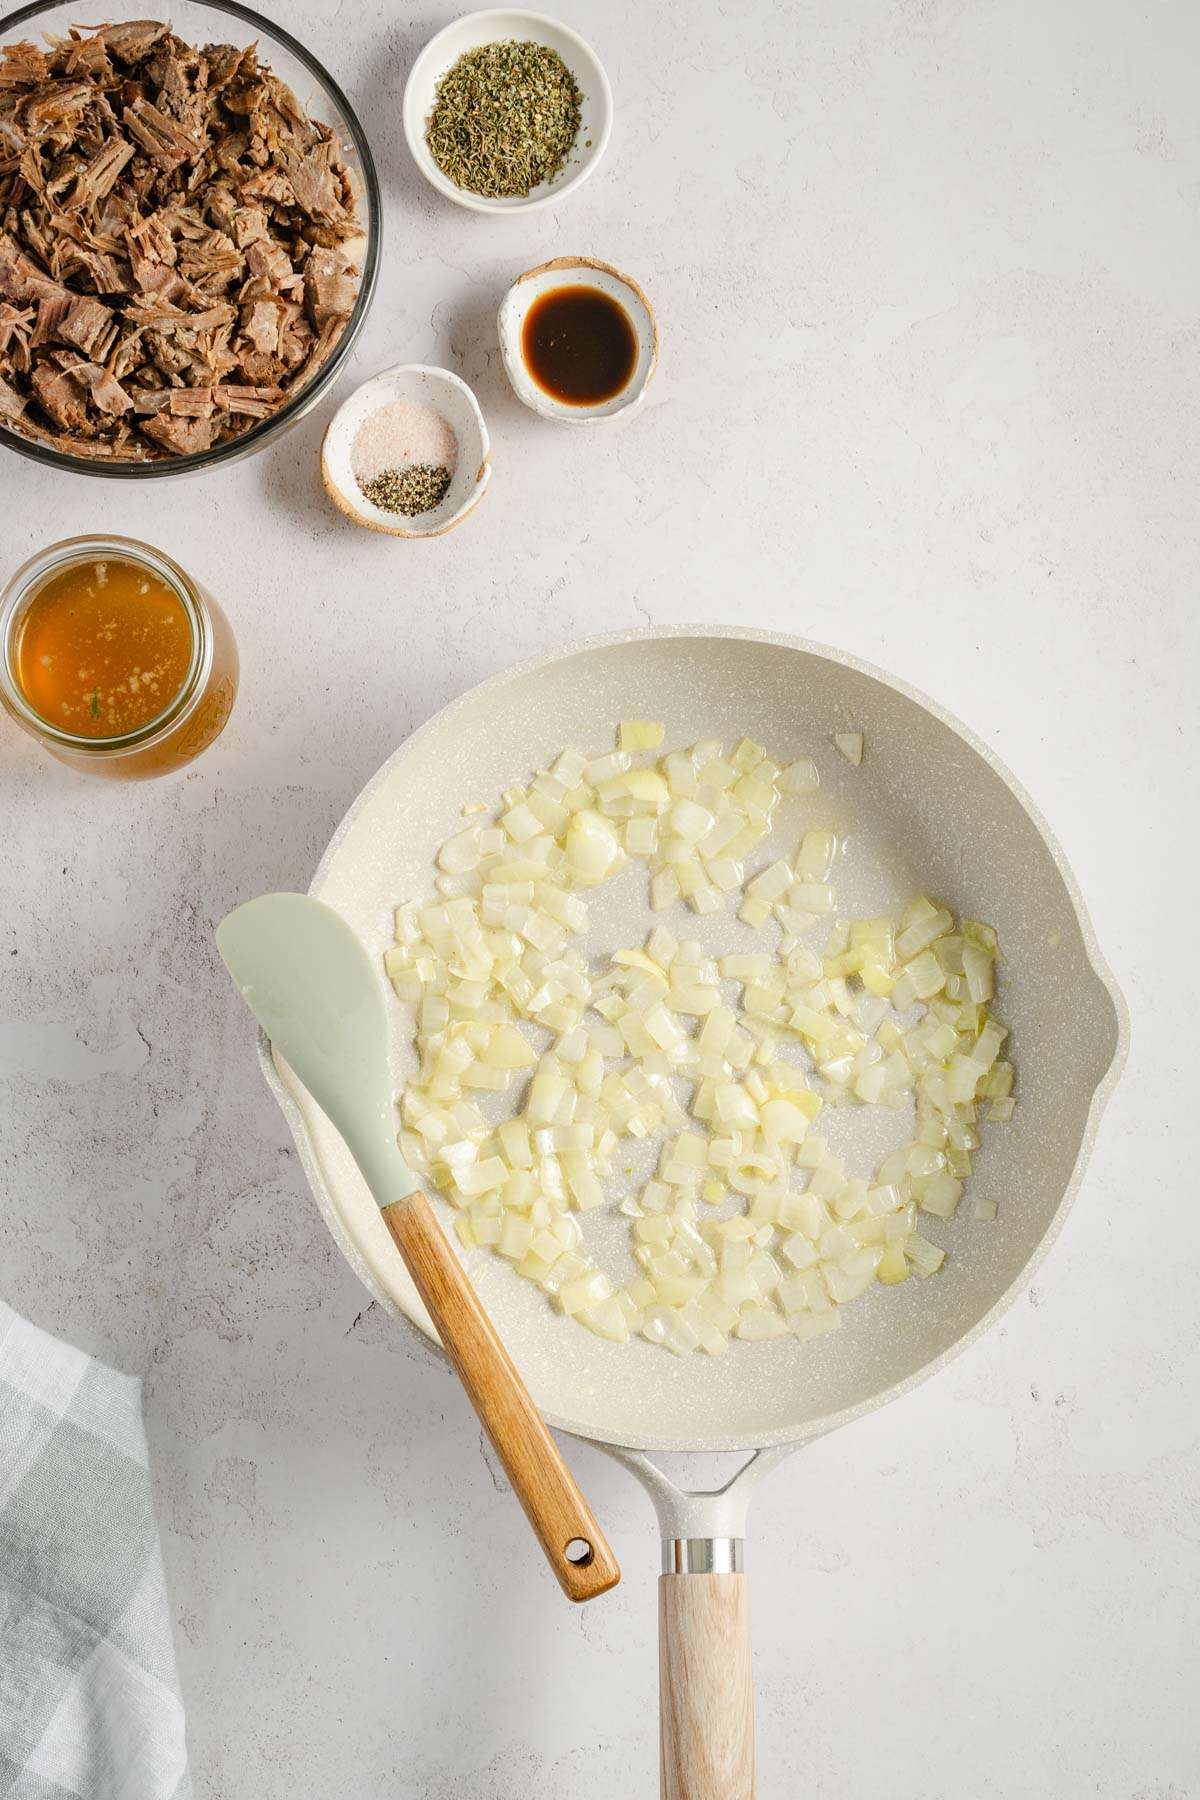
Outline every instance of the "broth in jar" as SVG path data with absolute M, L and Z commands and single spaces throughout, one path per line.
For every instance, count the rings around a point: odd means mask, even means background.
M 15 661 L 18 685 L 31 708 L 48 723 L 73 734 L 95 739 L 119 737 L 142 728 L 164 713 L 184 685 L 192 659 L 192 630 L 179 594 L 152 569 L 123 557 L 69 564 L 38 587 L 17 628 Z
M 59 758 L 93 774 L 135 778 L 168 773 L 195 757 L 219 735 L 231 712 L 237 686 L 238 658 L 229 626 L 213 600 L 164 555 L 129 539 L 73 539 L 52 547 L 19 571 L 0 604 L 4 643 L 0 698 L 17 720 Z

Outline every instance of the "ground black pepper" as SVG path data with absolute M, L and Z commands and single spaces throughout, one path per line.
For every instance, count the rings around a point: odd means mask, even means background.
M 444 466 L 429 464 L 413 464 L 400 468 L 390 468 L 359 484 L 364 496 L 382 510 L 411 517 L 434 509 L 444 499 L 451 482 L 451 471 Z

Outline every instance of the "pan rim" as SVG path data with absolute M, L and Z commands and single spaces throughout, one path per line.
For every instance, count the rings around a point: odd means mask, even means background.
M 752 627 L 688 623 L 619 630 L 569 642 L 500 670 L 456 696 L 402 740 L 355 797 L 333 833 L 307 891 L 317 899 L 344 840 L 395 765 L 427 733 L 446 724 L 485 693 L 532 673 L 588 652 L 634 642 L 705 639 L 749 641 L 805 653 L 865 675 L 900 694 L 959 737 L 1007 785 L 1044 842 L 1071 902 L 1091 973 L 1113 1006 L 1117 1030 L 1112 1059 L 1093 1089 L 1077 1156 L 1059 1201 L 1040 1240 L 1022 1268 L 981 1317 L 949 1346 L 908 1374 L 854 1404 L 812 1421 L 800 1432 L 786 1426 L 747 1439 L 722 1433 L 701 1439 L 607 1434 L 571 1417 L 546 1411 L 547 1423 L 585 1441 L 659 1453 L 725 1453 L 808 1443 L 909 1393 L 957 1359 L 998 1322 L 1028 1286 L 1060 1234 L 1086 1173 L 1106 1106 L 1118 1082 L 1128 1056 L 1130 1025 L 1127 1002 L 1101 951 L 1084 897 L 1059 841 L 1026 789 L 993 750 L 958 718 L 925 693 L 874 664 L 834 647 L 794 635 Z M 345 1229 L 327 1189 L 299 1103 L 262 1032 L 258 1033 L 258 1055 L 264 1078 L 288 1124 L 307 1181 L 325 1223 L 351 1267 L 378 1302 L 444 1363 L 443 1349 L 378 1286 Z

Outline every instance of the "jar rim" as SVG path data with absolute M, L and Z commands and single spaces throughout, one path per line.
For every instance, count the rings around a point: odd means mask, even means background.
M 205 609 L 191 580 L 173 559 L 149 544 L 114 534 L 89 534 L 56 541 L 25 562 L 15 573 L 0 598 L 0 676 L 7 701 L 36 734 L 74 752 L 102 756 L 145 746 L 177 722 L 206 679 L 212 658 L 212 640 Z M 183 608 L 191 636 L 191 655 L 181 685 L 163 710 L 135 729 L 109 737 L 94 737 L 64 730 L 31 706 L 21 687 L 15 664 L 15 649 L 23 615 L 52 574 L 106 554 L 142 565 L 158 576 L 176 595 Z

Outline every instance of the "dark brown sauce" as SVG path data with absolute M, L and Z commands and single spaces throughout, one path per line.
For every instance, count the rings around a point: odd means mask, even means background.
M 636 333 L 625 309 L 605 292 L 586 285 L 570 285 L 549 290 L 533 302 L 525 318 L 522 333 L 522 355 L 535 383 L 553 398 L 565 404 L 583 406 L 600 404 L 615 397 L 629 382 L 637 365 L 638 347 Z

